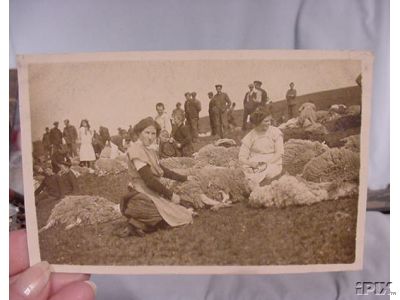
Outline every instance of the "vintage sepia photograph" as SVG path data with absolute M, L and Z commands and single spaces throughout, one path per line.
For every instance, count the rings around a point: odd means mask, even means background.
M 20 97 L 24 184 L 29 248 L 31 264 L 46 259 L 58 272 L 119 273 L 268 273 L 354 270 L 362 268 L 363 244 L 367 187 L 368 139 L 372 69 L 372 54 L 365 52 L 337 51 L 188 51 L 172 52 L 96 53 L 53 55 L 23 55 L 18 58 L 19 93 Z

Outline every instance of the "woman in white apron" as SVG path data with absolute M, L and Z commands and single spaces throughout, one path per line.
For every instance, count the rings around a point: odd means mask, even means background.
M 80 147 L 79 154 L 80 164 L 81 166 L 92 167 L 93 162 L 97 159 L 96 158 L 94 150 L 92 143 L 93 133 L 90 128 L 89 121 L 85 119 L 81 121 L 81 122 L 79 130 L 79 135 Z
M 134 128 L 135 133 L 139 136 L 138 140 L 130 145 L 127 151 L 128 161 L 128 171 L 130 175 L 131 182 L 130 193 L 123 197 L 120 204 L 121 213 L 128 219 L 128 230 L 119 235 L 122 237 L 134 234 L 142 236 L 147 232 L 155 230 L 161 226 L 168 226 L 175 227 L 192 223 L 192 217 L 193 211 L 180 205 L 180 197 L 165 186 L 159 181 L 159 177 L 166 177 L 174 180 L 183 181 L 188 180 L 187 176 L 178 174 L 160 165 L 157 153 L 151 146 L 154 142 L 160 133 L 160 126 L 151 117 L 140 121 Z
M 282 158 L 284 150 L 283 143 L 283 135 L 280 129 L 271 125 L 272 117 L 271 115 L 265 112 L 258 110 L 251 115 L 250 120 L 255 126 L 242 140 L 242 142 L 239 153 L 239 161 L 242 163 L 244 171 L 252 189 L 258 186 L 268 184 L 282 173 Z

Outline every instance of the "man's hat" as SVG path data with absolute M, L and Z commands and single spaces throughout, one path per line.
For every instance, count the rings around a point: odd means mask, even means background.
M 257 84 L 262 85 L 262 82 L 257 80 L 253 82 L 255 83 L 253 84 Z
M 221 84 L 217 84 L 216 83 L 215 88 L 220 87 L 222 88 L 222 85 Z
M 183 95 L 186 96 L 191 95 L 191 93 L 189 92 L 187 92 Z
M 60 122 L 56 121 L 52 124 L 54 125 L 58 125 L 59 123 Z

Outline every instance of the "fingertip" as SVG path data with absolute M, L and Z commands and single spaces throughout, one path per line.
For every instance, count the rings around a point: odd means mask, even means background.
M 95 296 L 97 291 L 97 287 L 96 284 L 92 281 L 88 280 L 83 282 L 90 286 L 93 291 L 93 292 Z
M 51 297 L 50 300 L 63 300 L 67 299 L 82 300 L 93 300 L 95 299 L 96 291 L 96 287 L 94 283 L 90 281 L 77 281 L 79 282 L 74 282 L 64 287 L 58 292 Z

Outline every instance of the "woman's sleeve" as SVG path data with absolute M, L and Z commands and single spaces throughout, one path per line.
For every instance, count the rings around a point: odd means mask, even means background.
M 178 181 L 183 182 L 187 180 L 187 176 L 179 174 L 167 168 L 160 164 L 161 167 L 164 173 L 164 177 L 174 180 Z
M 238 157 L 240 162 L 244 163 L 248 162 L 248 161 L 250 154 L 250 150 L 252 143 L 250 134 L 247 134 L 242 140 L 242 142 L 240 148 Z
M 149 165 L 145 164 L 145 166 L 144 166 L 139 169 L 137 169 L 139 174 L 147 187 L 152 190 L 158 193 L 168 199 L 172 199 L 173 192 L 164 186 L 153 173 L 152 174 L 151 168 Z M 135 166 L 136 168 L 136 163 Z
M 284 149 L 283 134 L 281 131 L 282 130 L 277 129 L 276 133 L 275 142 L 275 152 L 278 157 L 282 157 L 284 153 Z

